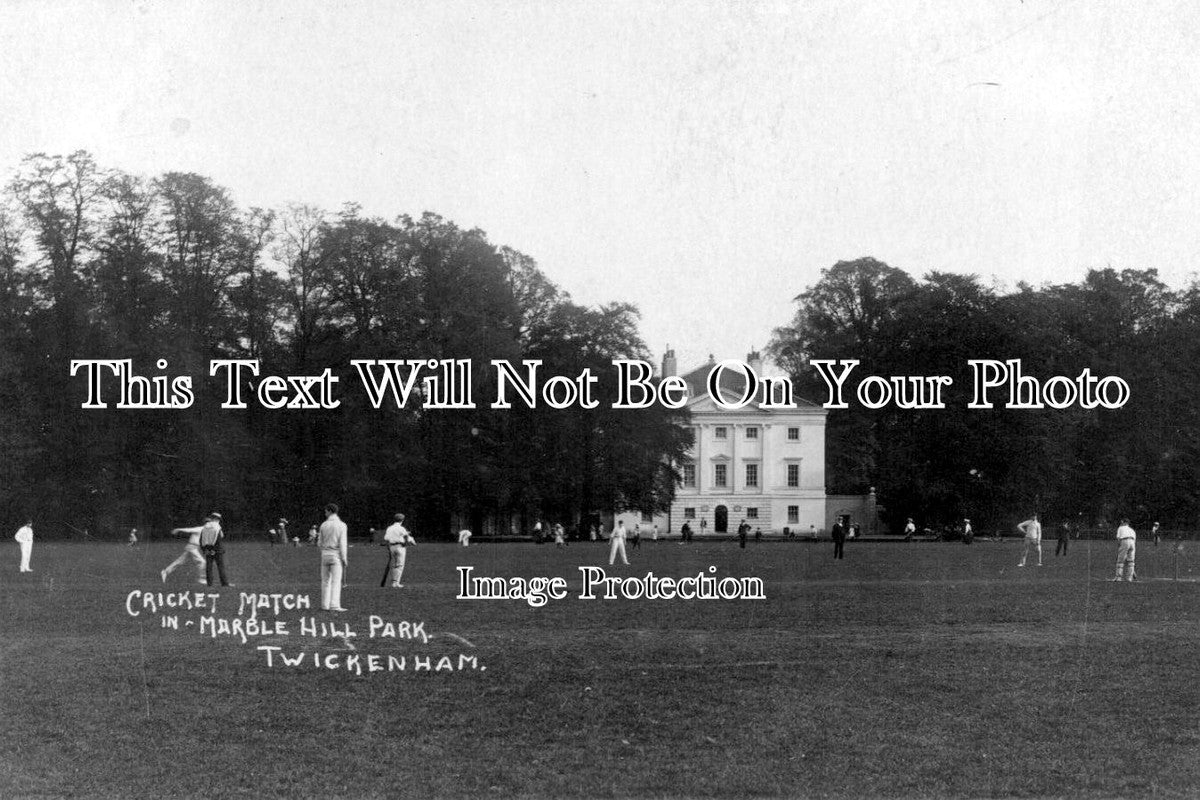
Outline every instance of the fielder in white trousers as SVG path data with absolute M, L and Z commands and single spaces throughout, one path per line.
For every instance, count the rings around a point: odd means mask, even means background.
M 1129 525 L 1128 520 L 1123 520 L 1117 532 L 1118 548 L 1115 576 L 1112 580 L 1121 581 L 1135 581 L 1135 567 L 1136 533 Z
M 338 506 L 330 502 L 325 508 L 326 518 L 318 531 L 318 543 L 321 553 L 322 610 L 338 612 L 346 611 L 341 604 L 341 592 L 343 584 L 344 569 L 347 564 L 348 528 L 338 515 Z
M 20 550 L 20 565 L 19 572 L 23 573 L 32 572 L 30 564 L 33 539 L 32 521 L 30 521 L 20 528 L 14 538 L 18 542 Z
M 341 593 L 344 570 L 340 552 L 334 549 L 323 549 L 321 553 L 322 605 L 322 610 L 341 610 Z
M 628 565 L 625 546 L 626 532 L 623 522 L 619 522 L 613 531 L 611 537 L 610 557 L 609 564 L 614 565 L 618 553 L 623 564 Z

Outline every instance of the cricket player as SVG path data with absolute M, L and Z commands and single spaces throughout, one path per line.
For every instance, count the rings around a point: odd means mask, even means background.
M 1070 536 L 1070 526 L 1069 522 L 1065 521 L 1059 526 L 1055 554 L 1057 558 L 1060 554 L 1065 556 L 1068 551 Z
M 338 515 L 338 505 L 331 503 L 325 506 L 326 519 L 320 527 L 318 534 L 318 545 L 320 549 L 322 609 L 335 612 L 342 612 L 346 610 L 341 605 L 341 592 L 345 569 L 348 563 L 347 555 L 348 537 L 347 527 Z
M 1041 530 L 1041 525 L 1037 514 L 1034 514 L 1031 518 L 1015 526 L 1024 534 L 1024 547 L 1021 560 L 1017 567 L 1025 567 L 1030 547 L 1035 547 L 1038 558 L 1037 566 L 1042 567 Z
M 128 536 L 128 546 L 135 546 L 138 540 L 137 535 L 137 528 L 132 528 Z
M 14 538 L 18 542 L 20 550 L 20 565 L 19 572 L 24 573 L 32 572 L 30 565 L 33 537 L 32 520 L 27 520 L 23 526 L 17 532 Z
M 200 530 L 200 549 L 205 559 L 205 578 L 208 586 L 213 586 L 213 572 L 215 566 L 222 586 L 233 586 L 227 579 L 224 557 L 224 533 L 221 527 L 222 516 L 214 511 L 208 518 Z
M 1116 532 L 1118 547 L 1116 566 L 1116 575 L 1110 580 L 1119 581 L 1123 580 L 1131 582 L 1135 580 L 1135 566 L 1136 532 L 1130 527 L 1128 518 L 1123 518 Z
M 405 515 L 397 513 L 394 518 L 394 522 L 385 532 L 383 544 L 389 548 L 389 564 L 392 588 L 404 588 L 401 582 L 406 562 L 406 553 L 408 545 L 416 545 L 415 540 L 403 525 Z
M 206 584 L 205 577 L 205 560 L 200 551 L 200 536 L 203 526 L 187 528 L 176 528 L 172 530 L 172 535 L 178 535 L 182 533 L 189 533 L 189 539 L 182 554 L 166 568 L 160 572 L 161 579 L 164 584 L 168 577 L 175 569 L 191 560 L 195 563 L 197 571 L 197 584 Z
M 611 543 L 610 554 L 610 565 L 614 564 L 619 552 L 623 564 L 629 565 L 626 554 L 625 544 L 627 533 L 623 521 L 618 521 L 612 532 L 610 539 Z
M 562 523 L 556 523 L 553 528 L 554 543 L 557 549 L 566 546 L 565 539 L 565 530 L 561 524 Z
M 905 541 L 911 541 L 916 531 L 915 524 L 913 518 L 907 518 L 907 521 L 904 530 Z
M 458 535 L 458 542 L 463 547 L 467 547 L 469 544 L 469 540 L 472 535 L 471 531 L 467 529 L 462 529 Z
M 1152 530 L 1151 532 L 1153 539 L 1154 546 L 1157 547 L 1161 541 L 1160 526 L 1159 522 L 1154 522 L 1152 526 Z

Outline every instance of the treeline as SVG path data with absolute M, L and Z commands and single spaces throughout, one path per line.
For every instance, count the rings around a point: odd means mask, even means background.
M 525 513 L 576 524 L 601 509 L 666 507 L 676 479 L 669 466 L 689 444 L 678 417 L 664 410 L 564 409 L 487 409 L 495 390 L 490 359 L 542 358 L 544 374 L 576 375 L 587 366 L 600 378 L 597 397 L 611 397 L 611 358 L 648 358 L 634 307 L 620 302 L 595 309 L 579 305 L 540 272 L 533 259 L 433 214 L 387 221 L 366 216 L 352 204 L 333 214 L 302 204 L 275 210 L 238 207 L 227 190 L 198 174 L 170 173 L 149 179 L 102 168 L 84 151 L 65 156 L 30 155 L 8 181 L 0 211 L 0 511 L 8 521 L 31 515 L 48 535 L 77 529 L 114 536 L 132 526 L 161 530 L 219 509 L 234 530 L 262 531 L 280 515 L 306 525 L 328 500 L 340 503 L 352 525 L 380 524 L 402 508 L 420 535 L 449 537 L 453 514 L 475 524 Z M 316 375 L 329 366 L 345 387 L 357 383 L 352 358 L 471 358 L 478 409 L 445 411 L 370 407 L 363 392 L 345 391 L 336 410 L 221 410 L 223 386 L 208 378 L 207 365 L 214 358 L 259 358 L 264 375 Z M 192 375 L 197 401 L 187 410 L 82 410 L 85 381 L 68 376 L 69 361 L 82 358 L 130 358 L 139 375 Z
M 831 412 L 828 421 L 827 480 L 829 492 L 861 492 L 874 485 L 895 527 L 911 516 L 930 527 L 971 518 L 976 531 L 1006 528 L 1037 510 L 1047 519 L 1095 526 L 1127 515 L 1144 526 L 1157 519 L 1166 526 L 1195 527 L 1200 519 L 1200 286 L 1173 291 L 1158 279 L 1156 270 L 1093 270 L 1080 282 L 1001 290 L 972 276 L 933 272 L 919 280 L 872 258 L 837 263 L 797 299 L 798 310 L 791 324 L 775 331 L 771 354 L 795 375 L 805 396 L 826 398 L 825 385 L 808 365 L 809 358 L 856 358 L 863 362 L 847 380 L 848 398 L 868 375 L 948 375 L 955 383 L 945 391 L 946 409 L 866 409 L 853 399 L 848 410 Z M 1130 399 L 1121 409 L 1004 410 L 1008 390 L 991 390 L 996 410 L 968 409 L 972 398 L 969 359 L 1021 359 L 1024 372 L 1044 381 L 1057 374 L 1074 379 L 1086 367 L 1096 376 L 1121 376 L 1131 387 Z

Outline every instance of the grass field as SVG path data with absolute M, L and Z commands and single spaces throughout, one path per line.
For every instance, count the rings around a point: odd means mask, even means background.
M 319 666 L 268 667 L 258 642 L 203 636 L 194 628 L 162 629 L 159 615 L 129 616 L 125 603 L 131 590 L 196 590 L 189 567 L 161 585 L 158 571 L 178 555 L 180 545 L 36 544 L 31 575 L 17 574 L 17 546 L 6 546 L 0 592 L 2 797 L 743 797 L 971 796 L 1195 797 L 1200 791 L 1200 582 L 1173 581 L 1174 551 L 1140 542 L 1137 583 L 1109 583 L 1116 543 L 1075 541 L 1068 557 L 1056 559 L 1050 542 L 1043 568 L 1016 569 L 1021 544 L 1015 542 L 963 544 L 849 544 L 845 561 L 833 563 L 829 544 L 644 543 L 623 574 L 686 576 L 716 564 L 719 575 L 762 577 L 766 601 L 579 601 L 577 566 L 606 562 L 607 547 L 585 543 L 568 546 L 424 544 L 412 551 L 401 591 L 377 588 L 385 553 L 366 544 L 353 547 L 341 623 L 357 631 L 356 652 L 429 657 L 471 655 L 483 669 L 355 674 Z M 303 592 L 319 608 L 317 555 L 313 549 L 273 548 L 257 544 L 231 544 L 227 559 L 237 588 L 223 589 L 217 617 L 236 618 L 239 592 Z M 536 609 L 520 601 L 456 601 L 456 565 L 476 565 L 478 575 L 567 577 L 569 597 Z M 283 611 L 292 635 L 266 637 L 270 645 L 347 658 L 343 640 L 299 635 L 298 617 L 336 618 L 321 612 Z M 368 616 L 424 622 L 430 642 L 367 638 Z M 1181 561 L 1184 579 L 1200 550 Z

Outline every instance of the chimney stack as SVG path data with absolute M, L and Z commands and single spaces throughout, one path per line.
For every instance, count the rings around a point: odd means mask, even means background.
M 761 354 L 758 350 L 753 350 L 747 354 L 746 362 L 760 379 L 763 375 L 763 363 Z
M 663 356 L 661 377 L 665 378 L 677 375 L 677 365 L 675 351 L 668 346 Z

